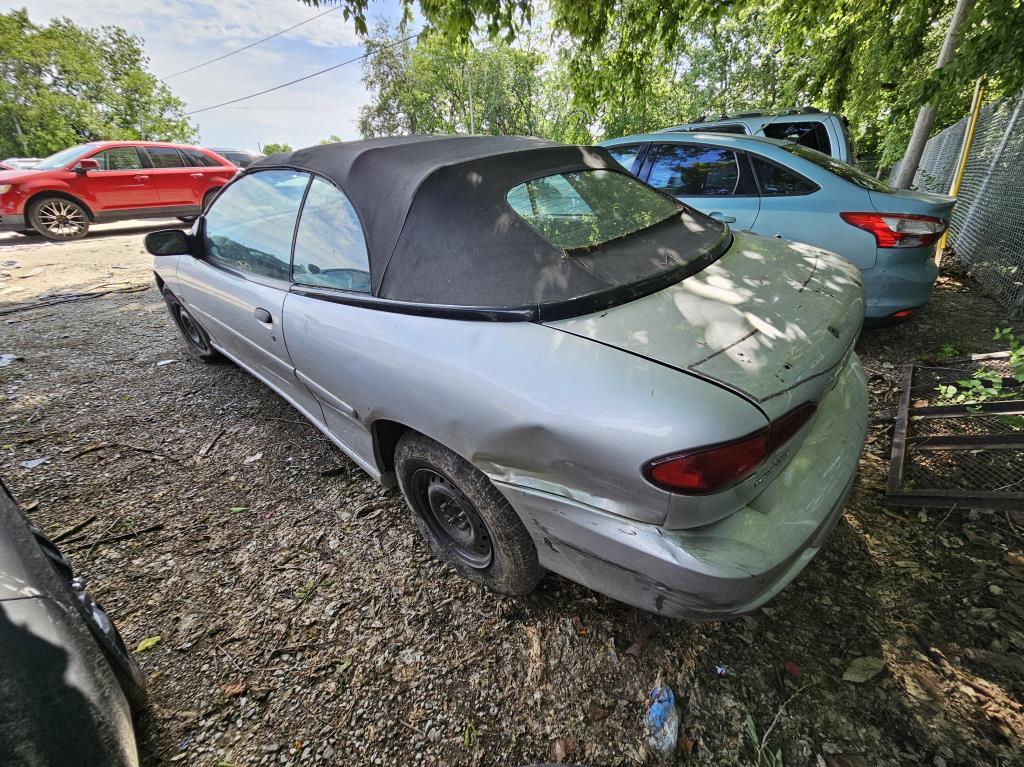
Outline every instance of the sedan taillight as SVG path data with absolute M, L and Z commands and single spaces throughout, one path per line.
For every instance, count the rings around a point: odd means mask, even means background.
M 737 440 L 666 456 L 652 460 L 643 467 L 644 478 L 668 492 L 693 495 L 703 495 L 721 491 L 739 483 L 754 473 L 764 460 L 795 435 L 817 409 L 814 403 L 805 403 L 776 420 L 769 428 L 762 429 Z
M 853 212 L 843 212 L 839 214 L 846 223 L 872 233 L 879 248 L 899 248 L 927 246 L 933 244 L 946 229 L 947 222 L 942 219 L 930 216 L 909 214 Z

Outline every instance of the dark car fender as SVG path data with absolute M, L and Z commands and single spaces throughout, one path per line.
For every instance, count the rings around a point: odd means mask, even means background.
M 0 481 L 0 723 L 0 765 L 32 765 L 70 767 L 91 765 L 131 766 L 138 765 L 130 702 L 141 703 L 145 682 L 109 620 L 78 583 L 70 583 L 70 566 L 51 543 L 35 532 Z

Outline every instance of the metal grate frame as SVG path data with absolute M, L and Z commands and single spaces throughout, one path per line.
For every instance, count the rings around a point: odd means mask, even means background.
M 978 404 L 937 405 L 935 401 L 938 385 L 970 378 L 981 362 L 989 370 L 1009 369 L 1006 351 L 952 360 L 937 365 L 910 364 L 903 367 L 903 381 L 894 432 L 892 454 L 887 486 L 887 502 L 892 506 L 980 508 L 1024 512 L 1024 399 L 991 401 Z

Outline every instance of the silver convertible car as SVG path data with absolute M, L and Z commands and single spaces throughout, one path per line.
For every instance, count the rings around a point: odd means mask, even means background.
M 624 602 L 664 615 L 714 619 L 733 617 L 765 603 L 797 575 L 824 544 L 851 488 L 866 430 L 866 385 L 853 348 L 863 319 L 864 295 L 858 270 L 837 256 L 809 246 L 737 232 L 631 177 L 603 148 L 561 145 L 533 138 L 414 136 L 313 147 L 257 160 L 225 187 L 190 232 L 170 230 L 148 234 L 158 285 L 192 355 L 205 362 L 225 355 L 282 395 L 370 475 L 401 490 L 419 530 L 435 552 L 463 575 L 506 594 L 526 593 L 550 570 Z

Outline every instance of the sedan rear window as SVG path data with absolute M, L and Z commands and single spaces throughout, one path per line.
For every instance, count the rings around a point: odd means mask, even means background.
M 678 204 L 625 174 L 607 170 L 587 170 L 561 173 L 532 180 L 513 187 L 506 195 L 507 202 L 517 213 L 557 247 L 568 250 L 595 246 L 650 227 L 665 220 L 682 209 Z
M 797 144 L 785 144 L 782 149 L 811 162 L 823 168 L 845 180 L 870 191 L 889 193 L 893 191 L 889 185 L 871 176 L 853 165 L 838 160 L 833 157 Z

